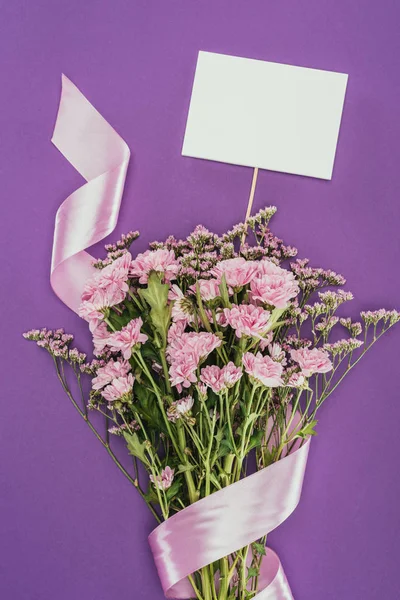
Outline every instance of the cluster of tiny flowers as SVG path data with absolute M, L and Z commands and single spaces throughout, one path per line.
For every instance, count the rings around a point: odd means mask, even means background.
M 213 269 L 219 260 L 219 256 L 216 252 L 208 251 L 202 253 L 198 253 L 191 251 L 181 257 L 181 264 L 180 277 L 188 279 L 196 279 L 199 277 L 207 277 L 211 269 Z
M 286 351 L 284 352 L 289 352 L 293 349 L 306 348 L 312 345 L 312 340 L 305 338 L 300 338 L 294 334 L 290 334 L 284 339 L 282 343 L 282 348 Z
M 346 328 L 349 332 L 351 337 L 355 338 L 362 334 L 362 324 L 359 322 L 354 322 L 349 318 L 340 318 L 340 324 Z
M 276 237 L 269 229 L 267 225 L 270 219 L 276 211 L 276 207 L 268 207 L 250 219 L 249 223 L 259 242 L 256 246 L 251 246 L 246 243 L 241 244 L 242 237 L 248 232 L 248 225 L 244 223 L 237 224 L 231 230 L 219 237 L 201 225 L 197 226 L 193 232 L 184 240 L 178 240 L 173 236 L 169 236 L 165 242 L 154 242 L 150 244 L 150 250 L 166 250 L 174 252 L 175 256 L 179 261 L 180 265 L 179 277 L 183 279 L 195 280 L 201 277 L 205 278 L 209 277 L 209 272 L 221 261 L 238 257 L 239 255 L 235 250 L 235 243 L 240 244 L 240 254 L 248 261 L 269 258 L 279 263 L 284 260 L 294 256 L 298 253 L 295 248 L 284 245 L 282 240 Z
M 69 360 L 72 364 L 76 364 L 82 366 L 85 362 L 86 358 L 86 354 L 81 352 L 76 348 L 73 348 L 69 350 L 68 354 L 68 358 Z
M 92 376 L 96 375 L 97 372 L 99 368 L 104 367 L 107 361 L 103 358 L 98 359 L 96 358 L 89 362 L 84 363 L 80 365 L 80 369 L 82 373 Z
M 263 258 L 269 258 L 275 260 L 279 263 L 286 259 L 294 257 L 297 253 L 297 249 L 293 247 L 284 245 L 283 241 L 274 235 L 270 230 L 268 226 L 270 220 L 277 210 L 276 207 L 272 206 L 259 211 L 257 214 L 247 220 L 246 223 L 239 223 L 221 237 L 223 243 L 232 245 L 236 242 L 240 242 L 240 255 L 249 260 L 259 260 Z M 242 242 L 251 229 L 257 242 L 256 246 L 251 245 L 246 242 Z
M 276 259 L 280 262 L 295 257 L 297 254 L 297 249 L 291 246 L 288 246 L 283 243 L 283 240 L 274 235 L 271 231 L 267 226 L 259 226 L 259 233 L 262 237 L 262 243 L 264 247 L 268 250 L 268 256 Z
M 257 214 L 253 216 L 248 218 L 246 222 L 250 228 L 255 229 L 257 225 L 263 224 L 267 225 L 271 219 L 277 211 L 277 207 L 271 206 L 260 210 Z
M 138 431 L 141 428 L 135 419 L 128 424 L 124 424 L 126 423 L 116 426 L 114 426 L 108 429 L 109 433 L 110 433 L 117 436 L 123 436 L 124 432 Z
M 109 244 L 105 245 L 106 252 L 114 252 L 125 249 L 129 249 L 134 240 L 136 240 L 140 235 L 138 231 L 131 231 L 126 234 L 122 234 L 121 238 L 113 244 Z
M 241 239 L 243 235 L 247 233 L 248 228 L 246 224 L 244 223 L 238 223 L 230 230 L 224 234 L 222 236 L 222 242 L 227 243 L 232 243 L 237 239 Z
M 23 337 L 28 340 L 36 342 L 37 346 L 47 350 L 52 355 L 57 358 L 61 358 L 67 360 L 69 359 L 69 354 L 72 353 L 71 362 L 82 364 L 87 356 L 83 354 L 76 349 L 69 350 L 69 346 L 73 339 L 73 335 L 64 333 L 64 329 L 50 330 L 46 328 L 42 328 L 41 330 L 35 329 L 24 333 Z
M 351 301 L 354 297 L 351 292 L 347 292 L 343 290 L 339 290 L 336 292 L 333 291 L 319 292 L 318 295 L 321 301 L 328 309 L 332 311 L 337 309 L 340 305 L 347 301 Z
M 241 245 L 240 252 L 241 256 L 245 258 L 246 260 L 251 261 L 261 260 L 263 258 L 268 258 L 273 261 L 278 265 L 280 261 L 275 257 L 271 257 L 268 248 L 261 246 L 252 246 L 246 242 Z
M 377 325 L 382 319 L 385 324 L 389 323 L 390 327 L 391 326 L 400 321 L 400 312 L 396 310 L 379 309 L 375 311 L 365 311 L 361 312 L 361 317 L 365 323 L 366 326 Z
M 220 248 L 221 244 L 220 238 L 215 234 L 211 232 L 201 225 L 198 225 L 192 233 L 184 240 L 178 240 L 173 236 L 169 236 L 165 242 L 154 242 L 149 245 L 152 250 L 167 250 L 173 252 L 180 264 L 179 276 L 184 279 L 194 280 L 201 276 L 206 277 L 208 272 L 220 259 L 218 252 Z
M 121 257 L 122 255 L 126 253 L 126 251 L 124 250 L 120 250 L 116 252 L 111 256 L 107 256 L 107 258 L 105 259 L 95 259 L 92 261 L 92 265 L 97 269 L 103 269 L 112 264 L 116 259 Z
M 309 259 L 298 259 L 298 260 L 290 264 L 291 269 L 298 279 L 300 287 L 306 292 L 309 293 L 320 288 L 328 286 L 340 286 L 345 284 L 346 282 L 345 278 L 341 275 L 331 270 L 325 270 L 321 268 L 314 268 L 309 266 Z
M 327 308 L 325 304 L 318 302 L 313 303 L 315 304 L 310 305 L 308 304 L 304 306 L 303 311 L 301 314 L 300 318 L 303 322 L 309 316 L 314 319 L 321 315 L 326 313 L 327 312 Z
M 326 318 L 322 318 L 315 326 L 315 330 L 320 332 L 321 333 L 325 336 L 329 334 L 333 327 L 338 323 L 339 319 L 339 317 L 335 316 L 331 316 Z
M 234 244 L 230 242 L 224 242 L 221 244 L 220 251 L 220 258 L 223 260 L 234 258 L 237 254 L 236 255 Z
M 95 268 L 102 269 L 109 265 L 128 251 L 133 241 L 139 237 L 139 231 L 131 231 L 126 234 L 122 234 L 121 238 L 113 244 L 108 244 L 104 246 L 107 252 L 107 256 L 106 259 L 98 259 L 94 260 L 92 264 Z
M 338 356 L 340 357 L 345 356 L 363 345 L 363 343 L 361 340 L 354 338 L 350 338 L 346 339 L 343 339 L 331 344 L 326 344 L 322 347 L 334 357 Z

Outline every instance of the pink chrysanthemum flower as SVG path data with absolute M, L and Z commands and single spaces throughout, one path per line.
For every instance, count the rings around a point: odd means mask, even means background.
M 134 376 L 130 373 L 126 376 L 117 377 L 113 379 L 111 383 L 104 388 L 101 393 L 105 400 L 110 403 L 114 402 L 118 400 L 122 401 L 126 400 L 130 400 L 132 396 L 132 389 L 134 381 Z
M 101 355 L 107 345 L 110 334 L 110 332 L 107 327 L 107 325 L 102 321 L 94 330 L 92 334 L 93 336 L 94 351 L 94 355 L 97 356 Z
M 172 386 L 176 386 L 179 392 L 182 392 L 182 387 L 187 388 L 193 383 L 197 382 L 197 378 L 195 372 L 198 364 L 194 356 L 190 355 L 183 355 L 174 360 L 169 369 L 170 381 Z
M 289 387 L 299 388 L 303 386 L 305 383 L 305 377 L 302 373 L 294 372 L 289 378 L 286 385 Z
M 233 362 L 230 362 L 222 368 L 215 365 L 204 367 L 201 371 L 200 379 L 203 384 L 211 388 L 216 394 L 231 387 L 239 380 L 242 375 L 242 370 L 240 367 L 236 367 Z
M 260 340 L 259 345 L 260 350 L 264 351 L 271 343 L 273 339 L 273 332 L 271 331 L 266 334 L 263 339 Z
M 252 301 L 270 305 L 282 309 L 287 308 L 290 300 L 297 296 L 300 290 L 293 273 L 279 267 L 270 261 L 260 261 L 260 266 L 256 276 L 250 283 L 251 297 Z
M 262 277 L 266 275 L 270 275 L 279 274 L 283 269 L 273 261 L 268 258 L 264 258 L 257 262 L 257 269 L 255 277 Z
M 174 322 L 182 321 L 186 325 L 193 322 L 194 318 L 185 308 L 185 304 L 186 298 L 181 289 L 175 283 L 171 288 L 168 294 L 168 299 L 173 301 L 172 312 L 172 318 Z
M 215 299 L 216 297 L 220 295 L 219 283 L 218 283 L 217 279 L 208 279 L 210 280 L 203 279 L 199 279 L 197 282 L 199 286 L 200 291 L 200 295 L 203 301 L 207 301 Z M 190 290 L 196 295 L 196 283 L 195 285 L 190 286 Z
M 188 414 L 193 407 L 194 401 L 192 396 L 188 396 L 174 402 L 170 406 L 167 411 L 167 415 L 168 419 L 172 422 L 176 422 L 180 417 Z
M 97 371 L 96 376 L 92 381 L 92 389 L 98 390 L 110 383 L 111 383 L 113 379 L 121 377 L 125 377 L 131 369 L 131 367 L 128 361 L 118 361 L 110 360 L 105 366 L 99 367 Z
M 103 269 L 98 272 L 86 282 L 82 295 L 82 302 L 77 313 L 88 322 L 92 332 L 103 319 L 103 309 L 112 307 L 120 303 L 124 300 L 129 287 L 127 282 L 131 259 L 131 253 L 127 252 Z
M 223 275 L 225 275 L 225 279 L 228 286 L 232 288 L 240 288 L 249 283 L 255 275 L 257 271 L 257 262 L 253 261 L 248 261 L 241 257 L 224 260 L 218 263 L 211 273 L 220 283 Z
M 269 344 L 268 347 L 269 354 L 274 361 L 280 362 L 285 367 L 287 363 L 285 351 L 283 350 L 281 345 L 275 342 L 276 343 Z
M 283 367 L 280 362 L 276 362 L 269 356 L 264 356 L 260 353 L 254 354 L 248 352 L 243 355 L 243 365 L 247 374 L 267 387 L 278 387 L 283 385 L 282 375 L 283 373 Z
M 161 490 L 166 490 L 171 487 L 174 477 L 174 469 L 171 469 L 168 465 L 162 471 L 161 475 L 155 477 L 151 474 L 150 477 L 151 482 Z
M 298 363 L 304 376 L 308 377 L 316 373 L 325 373 L 331 371 L 333 367 L 332 363 L 326 351 L 318 348 L 308 349 L 310 348 L 301 348 L 297 350 L 290 350 L 291 359 Z
M 189 387 L 191 383 L 195 383 L 197 379 L 195 372 L 200 362 L 205 359 L 215 349 L 221 345 L 222 341 L 218 336 L 208 332 L 200 332 L 178 333 L 174 336 L 169 335 L 169 344 L 166 351 L 169 362 L 171 366 L 169 371 L 171 384 L 178 387 L 178 391 L 182 387 Z
M 229 362 L 228 364 L 224 366 L 222 370 L 225 383 L 227 387 L 231 387 L 240 379 L 242 375 L 242 371 L 241 367 L 237 367 L 233 362 Z
M 201 371 L 200 379 L 204 384 L 212 389 L 216 394 L 226 389 L 226 384 L 224 379 L 224 375 L 222 369 L 215 365 L 204 367 Z
M 143 320 L 139 317 L 130 321 L 128 324 L 119 331 L 112 333 L 109 338 L 108 343 L 112 351 L 120 351 L 123 357 L 128 360 L 132 354 L 132 350 L 139 344 L 145 343 L 149 337 L 145 334 L 141 333 L 140 329 L 143 324 Z
M 170 281 L 175 279 L 179 269 L 179 264 L 175 257 L 173 250 L 161 249 L 153 251 L 149 250 L 137 256 L 132 262 L 130 272 L 131 276 L 139 278 L 139 283 L 147 283 L 149 274 L 153 271 L 164 274 L 165 281 Z
M 237 338 L 241 338 L 244 335 L 261 339 L 267 333 L 270 317 L 270 312 L 260 307 L 245 304 L 241 305 L 233 305 L 231 309 L 225 308 L 223 312 L 227 324 L 228 324 L 235 330 Z
M 129 252 L 125 252 L 123 255 L 104 268 L 99 271 L 97 275 L 95 275 L 95 282 L 97 283 L 97 287 L 102 288 L 111 288 L 116 291 L 119 290 L 125 293 L 128 291 L 129 287 L 127 282 L 132 261 L 132 257 Z
M 103 309 L 114 305 L 114 297 L 110 297 L 107 290 L 97 290 L 95 294 L 95 301 L 89 300 L 83 301 L 78 308 L 78 315 L 89 323 L 90 332 L 93 332 L 104 319 Z
M 168 331 L 167 339 L 169 344 L 172 344 L 173 341 L 181 337 L 186 327 L 186 323 L 184 321 L 180 320 L 172 323 Z
M 172 362 L 181 356 L 189 355 L 193 356 L 197 366 L 200 361 L 205 359 L 212 351 L 220 346 L 222 342 L 218 336 L 212 333 L 206 332 L 188 332 L 179 334 L 172 338 L 167 348 L 167 355 Z

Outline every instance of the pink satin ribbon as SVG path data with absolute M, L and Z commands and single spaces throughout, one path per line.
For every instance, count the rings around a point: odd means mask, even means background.
M 310 443 L 309 439 L 304 445 L 270 466 L 189 506 L 160 525 L 150 534 L 149 541 L 165 595 L 169 598 L 185 599 L 194 597 L 193 589 L 187 577 L 203 567 L 242 548 L 266 535 L 282 523 L 293 511 L 299 502 Z M 85 250 L 111 233 L 117 222 L 130 155 L 128 146 L 67 77 L 62 75 L 62 93 L 52 142 L 85 179 L 87 183 L 70 195 L 57 210 L 56 218 L 50 280 L 55 292 L 65 304 L 77 313 L 84 284 L 95 271 L 92 262 L 93 258 Z M 253 600 L 294 600 L 278 556 L 271 549 L 267 548 L 260 572 L 260 591 Z
M 62 75 L 62 93 L 52 141 L 63 155 L 88 182 L 70 195 L 59 208 L 56 215 L 50 280 L 54 291 L 67 306 L 77 313 L 85 281 L 96 271 L 92 265 L 93 257 L 84 250 L 100 241 L 113 231 L 117 222 L 130 154 L 129 148 L 124 141 L 67 77 Z
M 279 526 L 293 511 L 299 502 L 309 449 L 310 439 L 303 446 L 299 447 L 276 463 L 193 504 L 176 514 L 160 525 L 150 534 L 149 541 L 164 592 L 167 598 L 186 599 L 196 597 L 187 576 L 207 565 L 238 550 L 259 539 Z M 261 591 L 255 596 L 253 600 L 294 600 L 278 556 L 268 548 L 262 564 L 260 582 Z

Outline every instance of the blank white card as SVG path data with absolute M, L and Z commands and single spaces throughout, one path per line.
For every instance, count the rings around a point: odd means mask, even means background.
M 344 74 L 200 51 L 198 58 L 182 153 L 187 156 L 331 180 L 348 75 Z

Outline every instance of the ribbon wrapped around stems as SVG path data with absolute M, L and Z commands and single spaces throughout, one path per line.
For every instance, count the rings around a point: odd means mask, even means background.
M 68 307 L 77 313 L 81 298 L 82 291 L 87 280 L 96 270 L 92 265 L 93 257 L 85 249 L 100 241 L 113 231 L 117 223 L 130 154 L 129 148 L 124 141 L 67 77 L 62 75 L 62 93 L 52 142 L 65 157 L 88 182 L 74 192 L 62 203 L 57 212 L 55 225 L 50 280 L 54 291 Z
M 187 577 L 201 568 L 235 552 L 268 534 L 288 518 L 299 502 L 309 449 L 310 438 L 299 448 L 299 442 L 292 452 L 277 462 L 193 504 L 174 515 L 158 526 L 148 537 L 164 592 L 167 598 L 186 599 L 195 597 L 194 591 Z M 253 600 L 294 600 L 278 556 L 271 549 L 267 548 L 260 572 L 260 591 Z
M 277 462 L 189 506 L 160 525 L 150 534 L 149 541 L 166 598 L 186 599 L 195 596 L 188 576 L 202 568 L 256 541 L 276 528 L 291 514 L 299 502 L 309 448 L 310 439 L 300 446 L 299 442 L 292 452 Z M 93 258 L 85 250 L 111 233 L 117 222 L 130 155 L 129 149 L 126 143 L 88 101 L 68 78 L 63 75 L 61 99 L 52 142 L 88 182 L 70 195 L 58 209 L 56 217 L 50 280 L 54 291 L 67 306 L 77 313 L 85 283 L 95 270 L 92 264 Z M 253 600 L 294 600 L 278 556 L 268 547 L 260 571 L 260 591 Z

